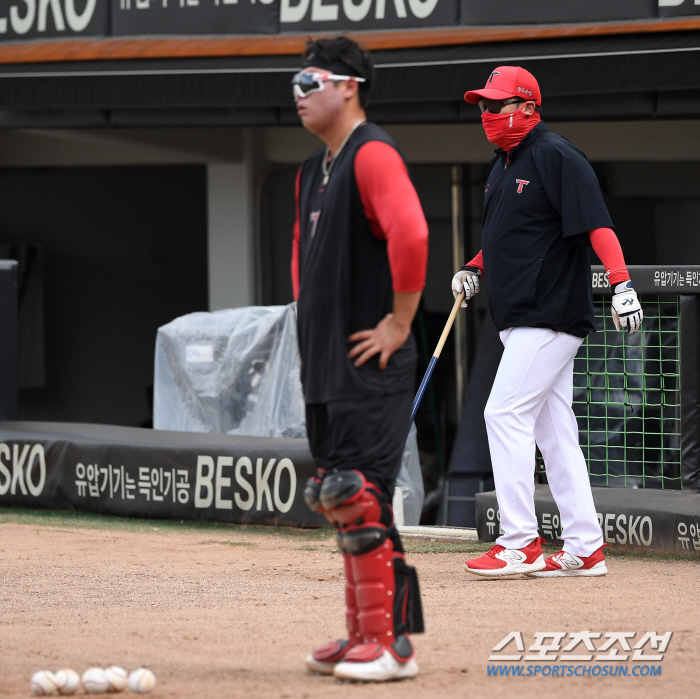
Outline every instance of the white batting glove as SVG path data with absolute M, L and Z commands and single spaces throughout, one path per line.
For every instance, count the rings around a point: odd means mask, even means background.
M 642 308 L 636 293 L 633 288 L 631 280 L 616 285 L 613 291 L 611 314 L 613 321 L 618 332 L 626 329 L 631 333 L 637 331 L 641 326 L 643 315 Z
M 467 269 L 463 268 L 454 275 L 452 282 L 452 290 L 455 300 L 463 290 L 465 295 L 460 308 L 467 308 L 466 301 L 470 299 L 479 292 L 479 281 L 481 274 L 477 268 L 471 267 Z

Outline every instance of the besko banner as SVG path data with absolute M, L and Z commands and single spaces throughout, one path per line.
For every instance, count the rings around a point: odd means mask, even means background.
M 20 422 L 0 422 L 0 506 L 66 508 L 133 517 L 192 519 L 247 523 L 317 526 L 327 523 L 323 516 L 310 511 L 304 500 L 303 491 L 307 480 L 316 469 L 305 439 L 281 439 L 163 431 L 100 425 Z
M 0 42 L 14 42 L 44 38 L 147 36 L 161 35 L 180 36 L 284 34 L 289 32 L 418 29 L 442 27 L 481 27 L 485 26 L 594 23 L 647 20 L 700 15 L 700 5 L 692 0 L 528 0 L 372 0 L 0 0 Z

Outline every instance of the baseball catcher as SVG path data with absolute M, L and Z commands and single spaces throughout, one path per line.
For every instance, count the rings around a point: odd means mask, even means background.
M 409 424 L 417 354 L 411 326 L 425 280 L 427 256 L 427 224 L 403 159 L 389 135 L 365 119 L 365 108 L 374 68 L 368 53 L 346 37 L 311 41 L 303 57 L 303 68 L 292 80 L 297 110 L 303 125 L 326 144 L 301 164 L 296 183 L 297 211 L 293 242 L 292 281 L 298 304 L 298 333 L 309 445 L 318 467 L 318 476 L 308 482 L 304 496 L 311 509 L 323 513 L 336 528 L 338 545 L 344 556 L 347 638 L 321 645 L 307 658 L 308 669 L 346 679 L 381 681 L 415 676 L 418 670 L 408 632 L 422 632 L 422 614 L 415 570 L 406 564 L 402 544 L 393 521 L 391 500 Z

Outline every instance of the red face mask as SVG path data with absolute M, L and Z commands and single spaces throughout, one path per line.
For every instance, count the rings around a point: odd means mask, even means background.
M 540 114 L 536 112 L 529 116 L 524 115 L 521 109 L 508 114 L 496 114 L 486 111 L 481 115 L 484 128 L 488 140 L 502 149 L 508 152 L 520 142 L 540 121 Z

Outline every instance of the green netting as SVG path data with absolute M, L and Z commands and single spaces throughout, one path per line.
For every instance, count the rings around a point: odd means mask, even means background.
M 682 489 L 681 474 L 680 415 L 680 365 L 679 328 L 680 300 L 677 295 L 642 294 L 641 299 L 644 315 L 641 333 L 617 333 L 610 317 L 610 297 L 595 296 L 596 333 L 592 333 L 581 346 L 574 365 L 574 410 L 578 423 L 581 445 L 587 461 L 591 484 L 596 485 L 674 489 Z

